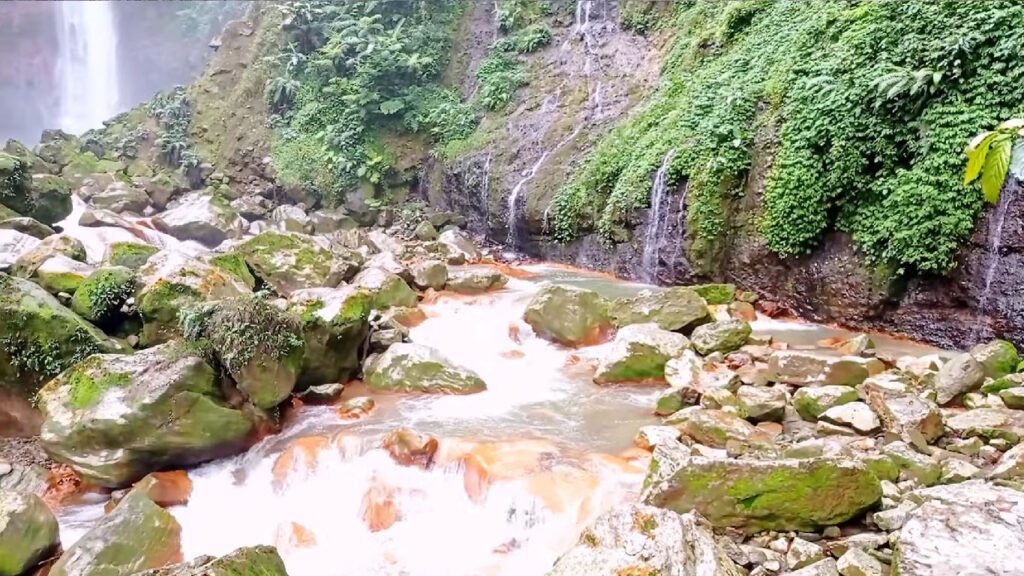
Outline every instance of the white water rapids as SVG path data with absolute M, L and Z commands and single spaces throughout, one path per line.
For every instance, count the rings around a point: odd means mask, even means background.
M 113 2 L 105 0 L 87 1 L 66 1 L 58 3 L 57 34 L 59 47 L 58 76 L 60 111 L 60 127 L 66 131 L 78 134 L 90 129 L 101 127 L 103 121 L 116 115 L 119 111 L 119 79 L 117 61 L 117 37 L 113 11 Z

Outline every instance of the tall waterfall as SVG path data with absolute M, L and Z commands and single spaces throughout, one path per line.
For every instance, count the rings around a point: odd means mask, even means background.
M 57 35 L 59 46 L 59 58 L 57 70 L 60 108 L 60 127 L 68 132 L 79 133 L 102 126 L 102 122 L 119 112 L 119 81 L 117 65 L 117 40 L 112 1 L 95 0 L 91 1 L 69 1 L 59 2 L 57 8 Z
M 676 150 L 672 149 L 665 155 L 653 181 L 647 227 L 643 244 L 641 265 L 645 280 L 654 284 L 657 280 L 657 274 L 659 266 L 659 256 L 660 248 L 665 244 L 669 214 L 667 193 L 668 189 L 668 171 Z

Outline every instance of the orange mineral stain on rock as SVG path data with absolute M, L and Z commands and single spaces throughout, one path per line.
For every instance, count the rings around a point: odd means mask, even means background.
M 590 514 L 585 512 L 586 502 L 595 491 L 600 482 L 598 475 L 588 471 L 566 466 L 562 466 L 549 471 L 542 471 L 530 476 L 527 481 L 527 490 L 539 499 L 548 509 L 557 514 L 561 514 L 571 510 L 579 509 L 581 514 Z
M 439 451 L 438 464 L 457 461 L 462 463 L 464 488 L 472 501 L 480 502 L 486 494 L 488 489 L 494 482 L 523 478 L 543 468 L 546 462 L 554 459 L 559 452 L 548 442 L 539 440 L 522 440 L 505 442 L 487 442 L 467 445 L 458 441 L 445 441 L 444 448 Z
M 509 339 L 518 344 L 522 344 L 520 332 L 521 332 L 521 328 L 518 324 L 513 322 L 509 324 L 507 332 Z
M 329 445 L 328 438 L 321 436 L 310 436 L 296 439 L 278 457 L 272 466 L 273 481 L 276 488 L 282 488 L 289 477 L 297 473 L 305 473 L 317 465 L 321 451 Z
M 427 314 L 422 308 L 416 307 L 414 308 L 406 308 L 394 314 L 394 318 L 398 323 L 407 328 L 412 328 L 417 326 L 427 319 Z
M 438 440 L 431 436 L 419 433 L 407 428 L 398 428 L 393 430 L 384 437 L 382 444 L 396 462 L 405 466 L 412 465 L 428 469 L 432 464 L 439 445 Z
M 70 498 L 83 490 L 82 479 L 68 466 L 60 463 L 50 470 L 45 491 L 42 495 L 43 500 L 52 508 L 61 505 Z
M 347 420 L 357 420 L 366 416 L 372 412 L 376 405 L 374 399 L 367 397 L 356 397 L 345 401 L 337 408 L 337 412 L 340 417 Z
M 304 526 L 296 522 L 281 523 L 277 528 L 274 541 L 276 547 L 280 550 L 287 550 L 309 548 L 317 545 L 317 540 L 314 533 Z
M 397 489 L 381 480 L 378 475 L 374 475 L 370 482 L 370 485 L 363 497 L 361 511 L 361 517 L 371 532 L 377 532 L 392 527 L 401 517 L 401 513 L 395 501 L 397 496 Z
M 163 507 L 188 504 L 192 489 L 192 482 L 186 471 L 181 470 L 175 471 L 155 472 L 150 474 L 135 484 L 133 488 L 144 490 L 153 502 Z
M 517 349 L 512 349 L 501 352 L 500 354 L 503 358 L 510 359 L 519 359 L 525 357 L 525 353 L 521 350 L 516 348 Z

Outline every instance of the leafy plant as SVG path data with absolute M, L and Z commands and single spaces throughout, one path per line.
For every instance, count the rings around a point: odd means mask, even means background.
M 982 192 L 985 199 L 992 204 L 998 202 L 999 194 L 1004 184 L 1008 174 L 1012 173 L 1016 178 L 1024 179 L 1024 139 L 1024 119 L 1016 118 L 1001 123 L 993 130 L 980 133 L 973 139 L 965 150 L 968 160 L 964 175 L 964 184 L 968 185 L 980 178 Z

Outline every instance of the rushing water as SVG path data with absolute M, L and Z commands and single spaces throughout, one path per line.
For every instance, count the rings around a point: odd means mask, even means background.
M 658 276 L 660 250 L 667 239 L 668 223 L 670 212 L 668 205 L 670 199 L 667 198 L 668 186 L 668 171 L 675 153 L 674 149 L 666 153 L 654 177 L 650 198 L 650 207 L 646 232 L 645 233 L 641 258 L 641 271 L 645 276 L 645 280 L 651 283 L 656 283 Z
M 70 132 L 79 133 L 101 126 L 103 121 L 114 116 L 119 110 L 119 80 L 117 64 L 117 38 L 113 12 L 113 2 L 104 0 L 87 1 L 67 1 L 58 3 L 57 34 L 59 49 L 58 76 L 61 128 Z

